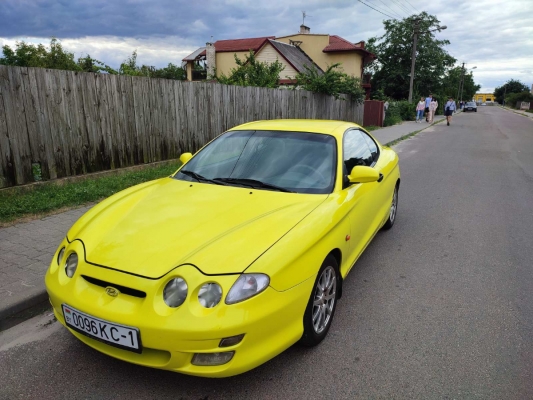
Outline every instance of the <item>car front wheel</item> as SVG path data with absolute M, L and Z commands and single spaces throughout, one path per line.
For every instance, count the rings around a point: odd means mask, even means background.
M 398 207 L 398 186 L 397 184 L 394 190 L 393 195 L 393 196 L 389 212 L 389 217 L 383 227 L 386 230 L 391 229 L 394 224 L 396 218 Z
M 338 263 L 332 255 L 328 255 L 322 265 L 317 276 L 303 319 L 304 331 L 299 343 L 310 347 L 318 345 L 326 336 L 331 325 L 336 307 L 340 285 L 340 276 Z

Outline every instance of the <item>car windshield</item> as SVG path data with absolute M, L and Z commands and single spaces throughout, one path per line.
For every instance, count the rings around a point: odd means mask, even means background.
M 173 177 L 178 180 L 195 181 L 215 184 L 234 185 L 269 190 L 275 190 L 318 194 L 331 193 L 335 180 L 335 168 L 337 157 L 335 137 L 329 135 L 301 132 L 273 131 L 229 131 L 216 139 L 203 149 Z
M 468 101 L 467 106 L 474 106 L 477 104 L 474 102 L 469 102 Z

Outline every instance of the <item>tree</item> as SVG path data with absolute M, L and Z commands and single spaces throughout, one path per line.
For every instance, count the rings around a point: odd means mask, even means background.
M 186 79 L 186 72 L 184 68 L 175 65 L 170 62 L 167 67 L 159 69 L 152 66 L 143 65 L 138 67 L 137 62 L 137 51 L 135 50 L 119 67 L 118 74 L 122 75 L 139 76 L 154 78 L 159 78 L 181 80 Z
M 0 65 L 7 65 L 25 67 L 36 67 L 76 71 L 95 72 L 99 72 L 104 71 L 110 73 L 117 73 L 106 65 L 88 55 L 85 57 L 80 57 L 76 63 L 74 57 L 74 53 L 64 50 L 60 41 L 53 37 L 48 48 L 41 44 L 37 45 L 27 43 L 23 41 L 16 43 L 15 50 L 7 45 L 2 47 L 4 57 L 0 59 Z
M 510 107 L 516 108 L 520 108 L 520 103 L 523 102 L 533 102 L 533 95 L 528 91 L 524 91 L 526 92 L 516 93 L 512 93 L 509 95 L 506 94 L 505 101 L 506 105 Z
M 305 65 L 305 72 L 299 72 L 296 77 L 295 88 L 300 88 L 317 93 L 322 93 L 339 98 L 341 94 L 346 94 L 350 96 L 352 100 L 359 102 L 363 102 L 366 94 L 361 86 L 361 79 L 345 74 L 340 67 L 340 62 L 327 67 L 322 75 L 316 68 L 311 68 Z
M 460 94 L 459 89 L 463 73 L 463 69 L 461 66 L 457 66 L 448 70 L 442 80 L 441 88 L 435 92 L 439 94 L 444 98 L 451 96 L 460 101 Z M 482 87 L 475 83 L 472 72 L 467 73 L 465 69 L 462 95 L 462 99 L 468 101 L 474 98 L 474 94 Z
M 504 84 L 500 87 L 497 87 L 494 92 L 496 102 L 503 104 L 504 94 L 507 96 L 512 93 L 516 93 L 527 92 L 529 89 L 525 84 L 517 80 L 511 79 Z
M 155 70 L 152 77 L 157 78 L 169 79 L 180 80 L 186 80 L 187 74 L 185 69 L 176 65 L 169 63 L 167 67 Z
M 229 85 L 248 86 L 260 87 L 277 88 L 279 85 L 279 76 L 284 67 L 277 59 L 274 63 L 261 62 L 257 61 L 252 50 L 248 55 L 246 55 L 244 60 L 239 59 L 237 55 L 234 56 L 237 67 L 232 69 L 229 76 L 222 74 L 216 78 L 220 83 Z
M 414 26 L 415 20 L 419 18 L 419 31 L 421 32 L 418 37 L 414 85 L 414 92 L 426 94 L 439 92 L 442 88 L 442 80 L 447 70 L 455 64 L 456 60 L 442 47 L 451 43 L 447 40 L 437 40 L 433 32 L 425 33 L 441 23 L 436 17 L 423 12 L 418 15 L 414 15 L 402 20 L 384 20 L 385 34 L 379 37 L 373 37 L 368 40 L 366 48 L 377 56 L 376 60 L 366 67 L 366 71 L 372 74 L 372 92 L 382 90 L 385 95 L 395 99 L 408 99 L 411 64 Z
M 15 49 L 11 49 L 8 45 L 2 47 L 4 57 L 0 59 L 0 64 L 25 67 L 38 67 L 55 69 L 74 70 L 81 70 L 74 59 L 74 54 L 64 50 L 60 42 L 56 38 L 51 38 L 49 49 L 41 44 L 37 45 L 32 44 L 28 44 L 23 41 L 16 43 Z

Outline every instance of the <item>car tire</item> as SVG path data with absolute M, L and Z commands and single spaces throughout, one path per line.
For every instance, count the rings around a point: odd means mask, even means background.
M 340 291 L 341 278 L 337 261 L 330 253 L 326 258 L 322 264 L 317 275 L 303 319 L 304 332 L 300 340 L 300 344 L 309 347 L 317 346 L 326 336 L 332 323 Z
M 391 206 L 389 212 L 389 217 L 383 227 L 384 231 L 392 228 L 396 219 L 398 208 L 398 194 L 399 188 L 397 184 L 396 186 L 393 193 L 393 198 L 391 204 Z

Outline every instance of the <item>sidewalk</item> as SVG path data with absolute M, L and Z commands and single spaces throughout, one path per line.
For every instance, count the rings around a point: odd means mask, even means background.
M 432 125 L 424 121 L 423 119 L 422 123 L 417 123 L 414 121 L 405 121 L 400 124 L 388 127 L 375 130 L 370 132 L 381 144 L 385 145 L 389 145 L 390 143 L 395 141 L 414 132 L 426 129 Z M 439 115 L 434 117 L 434 123 L 442 121 L 446 117 Z
M 5 228 L 0 228 L 0 330 L 3 321 L 12 316 L 39 305 L 46 301 L 48 297 L 45 290 L 44 281 L 44 275 L 58 246 L 73 223 L 91 207 L 90 205 L 84 207 Z M 424 121 L 423 123 L 407 122 L 397 125 L 372 131 L 372 135 L 385 145 L 410 134 L 432 126 Z M 436 116 L 435 122 L 440 121 L 444 117 Z
M 525 112 L 527 111 L 513 109 L 506 106 L 499 106 L 503 109 L 507 111 L 513 112 L 519 114 L 521 114 L 531 119 L 533 119 L 533 113 Z

